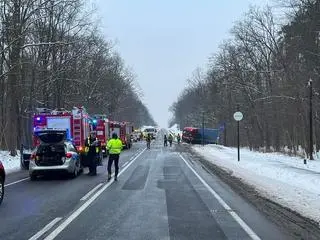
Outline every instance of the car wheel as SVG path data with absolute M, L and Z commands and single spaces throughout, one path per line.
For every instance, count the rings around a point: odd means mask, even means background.
M 73 173 L 71 173 L 71 178 L 76 178 L 78 176 L 78 172 L 77 168 L 75 168 Z
M 0 206 L 2 202 L 4 197 L 4 181 L 0 175 Z
M 71 176 L 72 178 L 76 178 L 79 174 L 80 170 L 80 163 L 76 163 L 76 165 L 73 172 L 72 174 L 71 172 Z
M 29 175 L 31 181 L 35 181 L 37 179 L 37 175 L 33 173 Z

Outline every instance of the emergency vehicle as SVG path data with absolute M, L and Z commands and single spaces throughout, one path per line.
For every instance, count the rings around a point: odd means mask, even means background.
M 82 158 L 84 157 L 85 141 L 88 137 L 92 129 L 89 115 L 84 107 L 73 107 L 72 111 L 68 111 L 64 109 L 57 109 L 53 110 L 42 108 L 37 108 L 37 112 L 33 116 L 33 127 L 34 132 L 39 129 L 45 129 L 43 128 L 52 129 L 66 129 L 67 139 L 73 142 L 75 146 L 80 154 Z M 33 143 L 34 147 L 39 145 L 40 142 L 36 135 L 33 135 Z
M 122 126 L 123 124 L 125 128 L 125 133 L 126 139 L 125 137 L 126 143 L 126 145 L 129 147 L 127 148 L 131 148 L 132 144 L 132 135 L 134 131 L 134 127 L 132 123 L 128 122 L 122 122 Z
M 108 120 L 106 115 L 93 115 L 92 122 L 93 130 L 96 131 L 96 136 L 100 142 L 103 155 L 106 156 L 107 153 L 106 146 L 108 139 L 109 133 L 108 135 L 109 129 L 109 120 Z
M 109 129 L 108 130 L 108 137 L 111 138 L 112 138 L 112 134 L 115 133 L 118 135 L 122 142 L 125 149 L 130 149 L 132 145 L 131 136 L 132 131 L 133 133 L 133 127 L 130 123 L 126 122 L 109 121 L 108 124 Z

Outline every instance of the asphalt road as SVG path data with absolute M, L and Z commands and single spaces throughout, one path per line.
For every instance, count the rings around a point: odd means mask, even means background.
M 0 240 L 10 239 L 19 240 L 29 239 L 45 226 L 52 221 L 66 215 L 85 202 L 88 193 L 99 184 L 105 183 L 106 179 L 106 162 L 104 162 L 104 166 L 98 167 L 97 171 L 98 175 L 93 177 L 86 175 L 87 169 L 83 171 L 85 172 L 74 180 L 62 175 L 58 176 L 50 176 L 34 181 L 29 180 L 27 171 L 23 171 L 8 175 L 6 180 L 4 201 L 0 207 Z M 129 150 L 124 150 L 121 158 L 120 167 L 129 162 L 133 157 L 139 153 L 144 145 L 137 144 Z M 41 237 L 37 239 L 43 239 Z
M 82 175 L 76 179 L 50 178 L 32 182 L 26 179 L 6 187 L 6 193 L 5 200 L 0 208 L 0 239 L 33 239 L 91 239 L 185 239 L 291 239 L 281 227 L 270 220 L 216 177 L 203 168 L 199 162 L 194 160 L 192 154 L 183 151 L 176 145 L 164 148 L 160 140 L 155 140 L 149 150 L 144 150 L 145 145 L 137 142 L 132 149 L 124 151 L 120 159 L 120 174 L 117 182 L 105 182 L 106 176 L 105 167 L 100 167 L 96 178 Z M 7 184 L 26 178 L 24 172 L 9 176 Z

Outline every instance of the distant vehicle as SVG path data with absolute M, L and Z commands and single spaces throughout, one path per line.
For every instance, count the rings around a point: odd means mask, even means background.
M 121 122 L 113 121 L 109 121 L 109 129 L 108 131 L 109 135 L 109 139 L 111 139 L 113 133 L 116 133 L 121 140 L 123 144 L 123 148 L 125 149 L 129 149 L 132 147 L 131 136 L 131 135 L 133 131 L 133 126 L 131 123 L 127 122 Z
M 148 135 L 149 133 L 150 135 L 151 133 L 152 139 L 156 139 L 156 133 L 157 133 L 156 129 L 152 127 L 151 129 L 150 127 L 145 129 L 144 128 L 143 134 L 145 139 Z
M 29 167 L 29 175 L 31 180 L 35 180 L 38 175 L 42 175 L 49 172 L 63 172 L 67 173 L 72 177 L 77 177 L 81 170 L 80 160 L 80 156 L 76 149 L 75 145 L 73 145 L 71 141 L 66 140 L 67 133 L 65 129 L 41 129 L 35 133 L 39 140 L 40 144 L 36 147 L 31 156 Z
M 202 143 L 202 139 L 204 140 L 204 144 L 217 144 L 219 140 L 219 129 L 203 128 L 205 129 L 199 128 L 189 127 L 185 127 L 183 130 L 182 137 L 182 141 L 189 143 L 196 144 L 200 144 Z M 203 134 L 203 138 L 202 136 Z
M 202 134 L 202 128 L 199 129 L 200 134 L 200 138 L 198 142 L 199 143 L 203 142 L 202 141 L 202 135 L 203 133 L 204 144 L 218 144 L 219 140 L 219 129 L 204 128 Z
M 101 149 L 99 156 L 99 161 L 102 162 L 103 158 L 103 157 L 107 155 L 107 151 L 106 146 L 108 139 L 108 120 L 105 115 L 94 115 L 93 119 L 92 120 L 92 127 L 95 132 L 96 130 L 96 136 L 100 143 Z
M 136 142 L 141 140 L 141 132 L 137 130 L 134 130 L 136 131 L 132 132 L 131 136 L 132 134 L 132 139 L 135 143 Z
M 198 128 L 190 127 L 185 127 L 183 130 L 182 137 L 182 141 L 187 143 L 191 143 L 195 142 L 196 139 L 199 138 Z
M 4 187 L 6 175 L 4 167 L 1 161 L 0 162 L 0 206 L 2 202 L 4 197 L 4 191 L 5 191 Z

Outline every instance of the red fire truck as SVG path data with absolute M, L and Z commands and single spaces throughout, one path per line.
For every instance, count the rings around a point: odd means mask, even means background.
M 131 149 L 132 143 L 132 134 L 134 130 L 134 127 L 132 123 L 128 122 L 122 122 L 123 127 L 124 125 L 125 135 L 126 136 L 125 139 L 126 143 L 129 149 L 130 147 Z
M 102 152 L 104 156 L 107 154 L 106 147 L 107 142 L 109 134 L 108 135 L 109 127 L 109 122 L 106 115 L 93 115 L 92 121 L 93 125 L 93 130 L 96 131 L 96 135 L 101 144 L 101 146 Z
M 122 142 L 125 149 L 130 149 L 132 145 L 131 138 L 131 134 L 133 130 L 133 126 L 130 123 L 126 122 L 108 121 L 109 128 L 108 132 L 109 138 L 111 138 L 113 133 L 115 133 L 118 135 Z
M 59 109 L 53 110 L 41 108 L 38 108 L 33 118 L 33 123 L 34 131 L 38 129 L 45 128 L 52 128 L 67 129 L 67 139 L 71 140 L 77 148 L 81 155 L 84 156 L 84 152 L 85 140 L 89 135 L 91 130 L 90 118 L 84 107 L 74 107 L 71 112 L 64 109 Z M 40 143 L 38 139 L 34 134 L 33 141 L 34 147 Z

